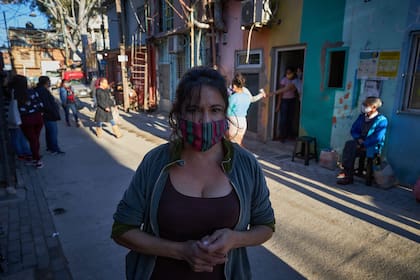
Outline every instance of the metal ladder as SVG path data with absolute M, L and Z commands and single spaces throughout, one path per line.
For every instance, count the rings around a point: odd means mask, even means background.
M 147 52 L 147 48 L 145 45 L 141 45 L 141 33 L 139 32 L 138 34 L 134 35 L 131 55 L 131 82 L 135 91 L 137 95 L 137 105 L 138 109 L 145 110 L 149 109 L 148 95 L 147 91 L 148 87 L 148 81 Z

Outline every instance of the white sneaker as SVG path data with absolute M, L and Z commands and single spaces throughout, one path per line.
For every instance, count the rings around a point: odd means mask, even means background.
M 44 166 L 42 161 L 41 160 L 37 160 L 39 161 L 36 161 L 34 165 L 36 169 L 37 168 L 38 169 L 43 168 L 43 166 Z

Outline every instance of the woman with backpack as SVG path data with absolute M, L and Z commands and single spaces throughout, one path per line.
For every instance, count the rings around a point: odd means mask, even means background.
M 67 126 L 71 126 L 69 118 L 69 114 L 71 110 L 74 117 L 75 121 L 77 127 L 80 127 L 77 109 L 76 106 L 76 97 L 71 87 L 69 80 L 63 79 L 60 86 L 59 90 L 60 98 L 65 114 L 65 118 L 67 125 Z

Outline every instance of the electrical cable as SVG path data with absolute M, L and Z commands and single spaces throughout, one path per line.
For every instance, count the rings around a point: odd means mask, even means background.
M 251 38 L 253 30 L 254 26 L 255 28 L 255 23 L 253 23 L 251 27 L 248 35 L 247 50 L 246 60 L 245 63 L 248 64 L 249 64 L 249 58 L 250 50 Z

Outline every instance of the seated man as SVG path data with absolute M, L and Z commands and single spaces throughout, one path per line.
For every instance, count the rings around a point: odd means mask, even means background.
M 366 152 L 366 158 L 373 158 L 375 154 L 379 154 L 384 142 L 388 122 L 387 118 L 377 111 L 382 105 L 380 98 L 374 97 L 367 97 L 362 106 L 362 112 L 352 126 L 351 133 L 353 139 L 346 142 L 343 150 L 342 159 L 342 164 L 345 171 L 336 177 L 338 178 L 337 183 L 341 185 L 345 185 L 353 183 L 353 178 L 355 158 L 363 152 Z

